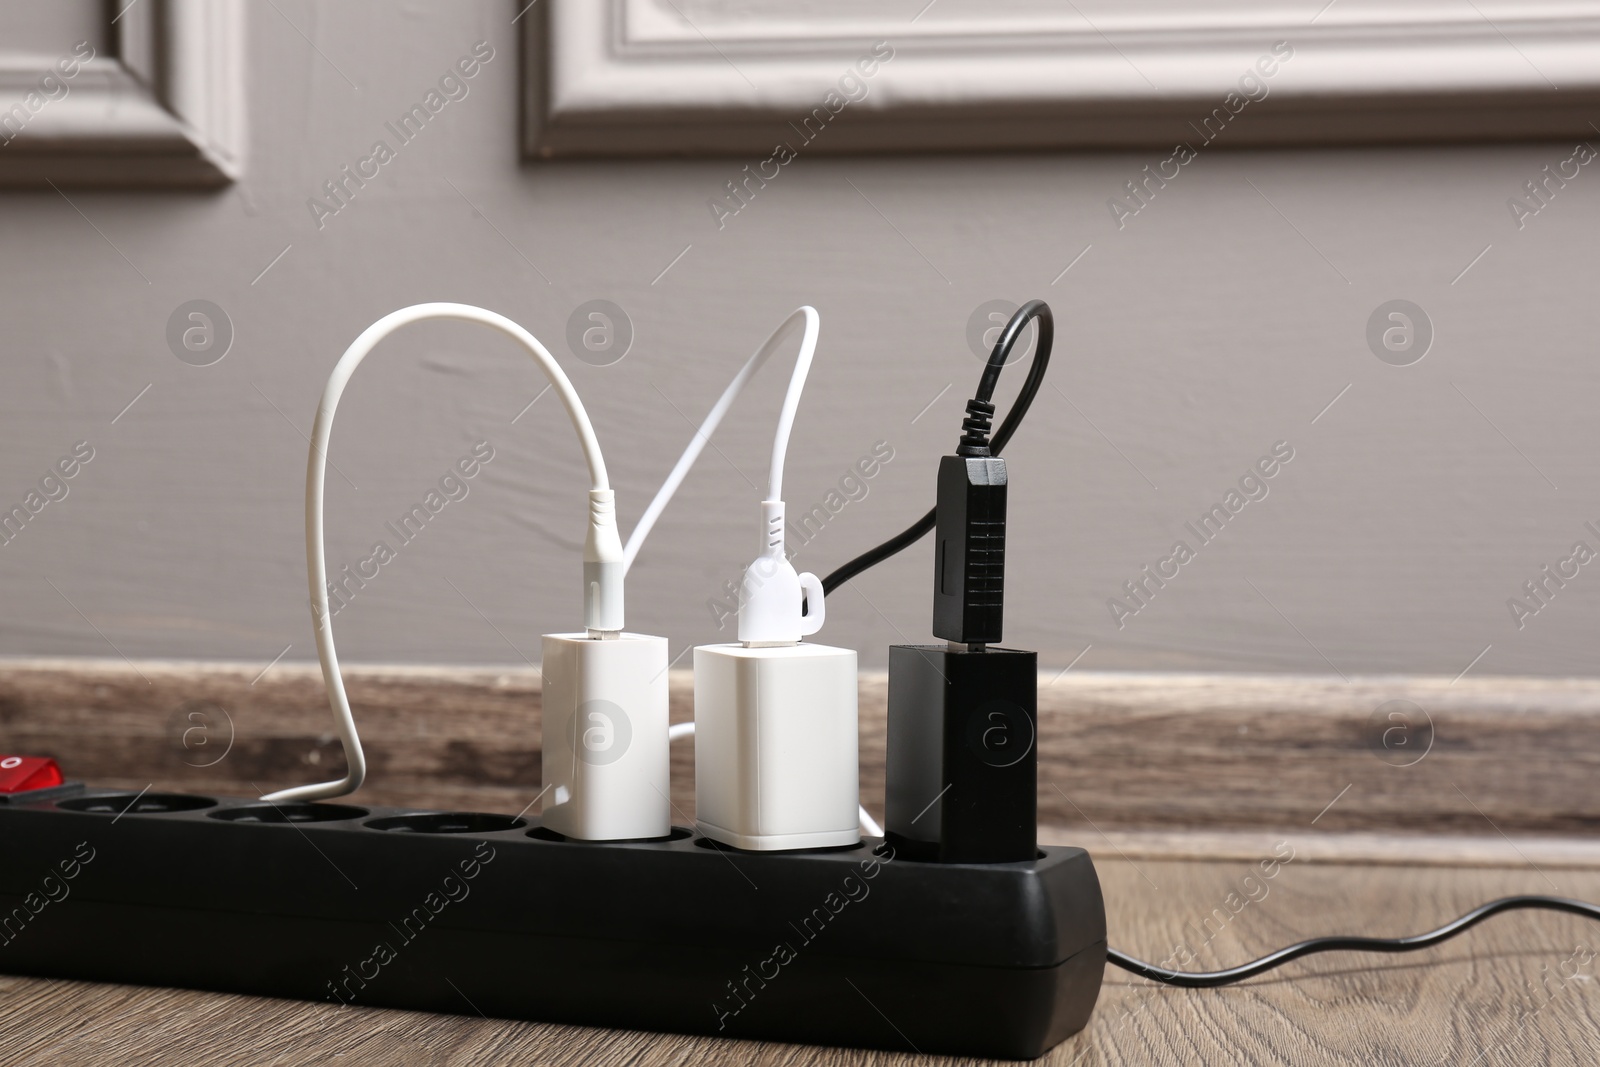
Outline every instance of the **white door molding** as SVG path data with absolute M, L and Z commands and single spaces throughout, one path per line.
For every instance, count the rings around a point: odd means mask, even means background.
M 1246 106 L 1219 144 L 1302 144 L 1600 136 L 1588 121 L 1600 113 L 1600 0 L 1214 0 L 934 0 L 793 0 L 777 6 L 741 0 L 540 0 L 524 17 L 524 151 L 531 156 L 770 153 L 793 121 L 812 113 L 876 41 L 886 42 L 895 56 L 862 82 L 866 89 L 806 151 L 948 150 L 1172 145 L 1187 140 L 1276 41 L 1294 52 L 1265 83 L 1267 96 Z
M 240 177 L 244 143 L 243 70 L 243 8 L 237 0 L 119 0 L 107 6 L 109 51 L 80 64 L 70 78 L 62 75 L 56 61 L 73 58 L 70 44 L 60 56 L 0 52 L 0 186 L 22 186 L 189 187 L 224 185 Z

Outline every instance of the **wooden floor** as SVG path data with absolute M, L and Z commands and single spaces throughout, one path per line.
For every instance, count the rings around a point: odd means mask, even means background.
M 1186 943 L 1204 968 L 1235 964 L 1305 937 L 1331 933 L 1394 935 L 1426 931 L 1495 896 L 1538 891 L 1600 902 L 1600 682 L 1572 680 L 1081 675 L 1041 679 L 1040 840 L 1088 847 L 1102 876 L 1112 946 L 1157 963 Z M 1503 915 L 1438 948 L 1404 956 L 1342 954 L 1314 957 L 1234 988 L 1190 991 L 1158 987 L 1113 968 L 1090 1026 L 1040 1061 L 1059 1067 L 1135 1064 L 1600 1064 L 1600 924 L 1548 912 Z M 953 1063 L 969 1061 L 484 1020 L 465 1002 L 460 1016 L 446 1016 L 0 976 L 0 1064 L 456 1064 L 799 1065 Z M 315 667 L 0 662 L 0 750 L 57 755 L 70 774 L 98 784 L 239 796 L 339 774 L 342 765 Z M 373 773 L 358 801 L 517 813 L 537 794 L 538 678 L 529 672 L 355 668 L 346 671 Z M 861 688 L 863 799 L 876 811 L 882 795 L 883 677 L 866 675 Z M 1426 713 L 1412 749 L 1387 749 L 1393 700 Z M 680 823 L 693 819 L 692 750 L 675 751 L 672 795 Z M 689 717 L 688 676 L 673 676 L 674 721 Z M 1259 862 L 1289 847 L 1295 856 L 1270 880 L 1260 878 Z
M 1124 1064 L 1446 1064 L 1467 1065 L 1592 1064 L 1600 1060 L 1600 925 L 1553 912 L 1502 915 L 1438 948 L 1402 956 L 1342 954 L 1313 957 L 1243 985 L 1214 991 L 1161 988 L 1112 967 L 1091 1026 L 1038 1062 L 1059 1067 Z M 442 1016 L 179 991 L 0 977 L 0 1062 L 7 1064 L 360 1064 L 701 1065 L 956 1064 L 976 1061 L 485 1020 L 464 1003 L 462 1016 Z M 1307 936 L 1338 931 L 1396 935 L 1427 930 L 1490 898 L 1520 892 L 1547 892 L 1600 901 L 1600 870 L 1347 864 L 1295 857 L 1267 881 L 1252 861 L 1125 860 L 1098 855 L 1112 945 L 1144 959 L 1163 960 L 1185 942 L 1205 967 L 1230 965 Z

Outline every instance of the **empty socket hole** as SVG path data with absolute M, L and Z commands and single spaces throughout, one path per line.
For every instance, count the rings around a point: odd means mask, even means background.
M 82 797 L 58 802 L 56 808 L 80 812 L 115 815 L 130 814 L 155 814 L 197 810 L 215 806 L 216 801 L 205 797 L 181 794 L 152 793 L 136 794 L 128 793 Z
M 791 849 L 774 849 L 770 850 L 744 849 L 718 841 L 709 837 L 701 836 L 693 843 L 698 847 L 705 848 L 710 850 L 750 856 L 774 854 L 790 855 L 801 854 L 821 854 L 859 850 L 865 846 L 865 841 L 859 841 L 846 845 Z
M 361 818 L 369 814 L 367 809 L 343 805 L 308 803 L 265 804 L 223 809 L 209 814 L 209 818 L 238 823 L 277 824 L 339 821 Z
M 437 834 L 464 833 L 488 833 L 519 829 L 527 824 L 522 818 L 498 814 L 450 812 L 411 814 L 374 819 L 364 824 L 368 828 L 384 831 Z
M 693 843 L 698 847 L 709 849 L 715 851 L 739 853 L 746 851 L 708 837 L 701 836 Z
M 601 844 L 652 843 L 669 842 L 687 839 L 693 836 L 693 832 L 688 828 L 673 826 L 667 836 L 661 837 L 607 840 L 603 842 L 591 842 Z M 558 842 L 592 843 L 579 839 L 569 838 L 553 830 L 541 826 L 528 831 L 527 837 L 545 841 Z

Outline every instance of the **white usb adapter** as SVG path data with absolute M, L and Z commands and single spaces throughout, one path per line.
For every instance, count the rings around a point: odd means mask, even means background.
M 796 574 L 785 549 L 782 474 L 788 439 L 814 349 L 818 326 L 815 310 L 805 307 L 806 331 L 778 424 L 770 470 L 768 499 L 762 502 L 762 550 L 743 576 L 737 643 L 699 646 L 695 650 L 696 825 L 705 836 L 733 847 L 754 850 L 779 850 L 853 845 L 859 841 L 858 811 L 857 658 L 855 651 L 801 642 L 819 630 L 825 618 L 823 586 L 815 574 Z
M 547 828 L 570 838 L 585 840 L 625 840 L 664 837 L 670 833 L 667 650 L 666 638 L 631 634 L 598 639 L 577 633 L 543 635 L 541 730 L 542 823 Z
M 695 749 L 697 825 L 705 836 L 741 849 L 776 850 L 853 845 L 861 839 L 858 823 L 857 655 L 854 650 L 798 642 L 790 645 L 752 647 L 741 644 L 706 645 L 695 648 Z

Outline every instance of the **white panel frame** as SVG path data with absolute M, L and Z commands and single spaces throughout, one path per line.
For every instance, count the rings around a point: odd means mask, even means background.
M 923 7 L 924 0 L 792 0 L 765 14 L 729 0 L 540 0 L 524 17 L 524 151 L 531 156 L 769 153 L 793 120 L 812 112 L 853 62 L 879 40 L 890 42 L 896 56 L 868 80 L 868 93 L 804 151 L 939 150 L 1159 146 L 1196 138 L 1195 129 L 1275 41 L 1290 41 L 1295 55 L 1268 81 L 1269 97 L 1251 105 L 1218 143 L 1247 144 L 1600 137 L 1588 121 L 1600 104 L 1600 0 L 1311 0 L 1084 0 L 1053 6 L 1030 0 L 991 0 L 975 15 L 972 3 Z
M 0 150 L 0 186 L 203 187 L 224 185 L 240 178 L 244 145 L 243 66 L 243 6 L 237 0 L 119 0 L 106 6 L 111 55 L 97 55 L 67 81 L 68 94 L 45 103 Z M 27 96 L 60 57 L 0 53 L 0 117 Z

